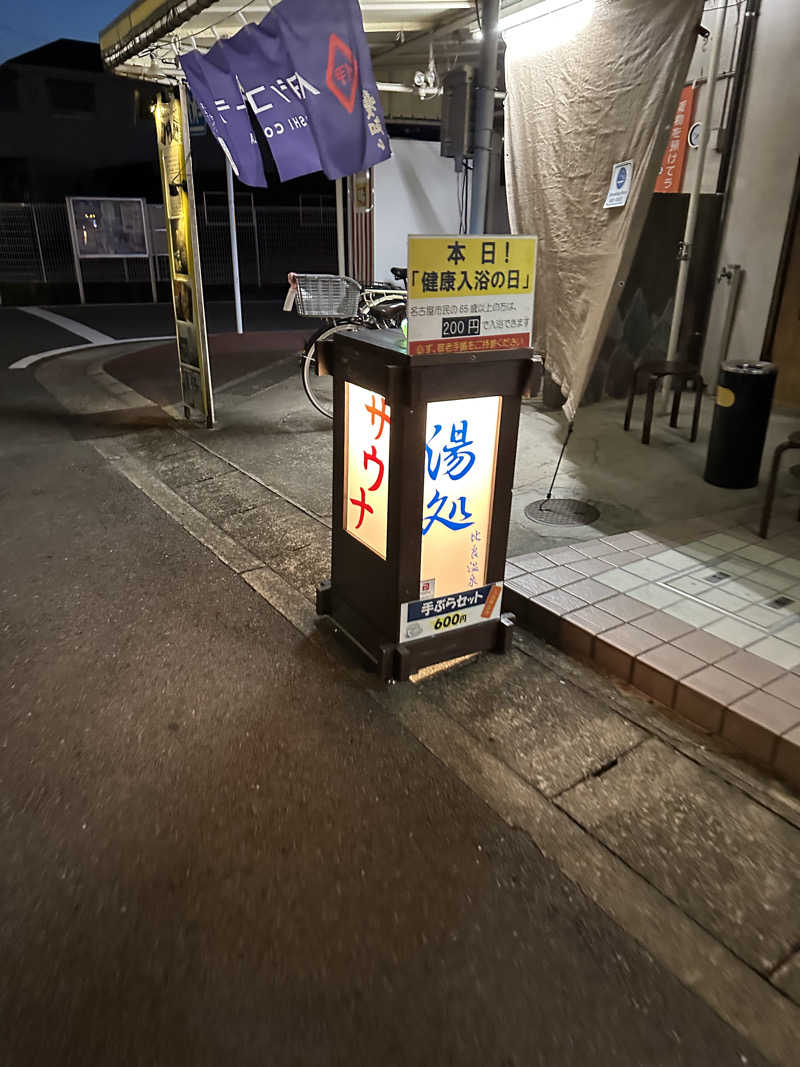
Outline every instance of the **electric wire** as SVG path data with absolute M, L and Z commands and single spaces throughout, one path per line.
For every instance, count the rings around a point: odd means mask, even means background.
M 256 0 L 247 0 L 239 7 L 233 11 L 226 12 L 214 21 L 200 29 L 194 29 L 191 33 L 187 33 L 177 38 L 177 43 L 182 44 L 189 39 L 205 34 L 217 26 L 236 17 L 238 14 L 258 1 Z

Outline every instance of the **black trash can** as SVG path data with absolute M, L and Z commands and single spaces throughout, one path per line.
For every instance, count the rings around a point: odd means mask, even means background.
M 711 485 L 735 489 L 751 488 L 757 485 L 777 374 L 776 365 L 767 362 L 731 361 L 721 365 L 704 478 Z

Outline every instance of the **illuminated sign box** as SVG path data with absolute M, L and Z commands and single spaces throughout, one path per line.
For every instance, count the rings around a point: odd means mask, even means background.
M 332 371 L 334 384 L 332 579 L 318 590 L 317 611 L 333 620 L 339 635 L 349 639 L 384 679 L 405 680 L 424 666 L 474 652 L 508 649 L 513 618 L 502 614 L 502 594 L 520 405 L 534 367 L 529 347 L 410 354 L 402 332 L 362 330 L 338 335 L 324 342 L 323 358 Z
M 484 585 L 486 576 L 486 550 L 488 545 L 495 475 L 498 435 L 502 398 L 493 396 L 433 402 L 427 405 L 421 560 L 421 591 L 430 596 L 450 595 Z

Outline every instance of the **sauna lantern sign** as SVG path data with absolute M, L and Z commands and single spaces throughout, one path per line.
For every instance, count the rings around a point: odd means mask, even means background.
M 527 348 L 531 340 L 537 243 L 536 237 L 501 235 L 408 236 L 408 353 L 412 356 Z
M 503 402 L 502 396 L 478 396 L 432 402 L 427 405 L 421 525 L 420 600 L 401 604 L 400 638 L 407 642 L 500 616 L 501 583 L 487 583 L 487 551 L 495 486 L 498 436 Z M 409 236 L 408 357 L 435 357 L 482 352 L 527 349 L 531 341 L 537 238 L 526 236 Z
M 474 350 L 463 340 L 461 350 L 410 354 L 403 331 L 355 329 L 322 341 L 324 361 L 332 370 L 334 403 L 331 579 L 317 588 L 317 613 L 334 621 L 337 633 L 373 664 L 382 679 L 406 680 L 426 666 L 482 651 L 509 651 L 514 617 L 503 613 L 504 577 L 520 400 L 528 388 L 534 361 L 528 346 L 509 348 L 499 340 L 517 329 L 527 342 L 530 329 L 530 307 L 513 315 L 524 320 L 524 327 L 509 327 L 508 334 L 476 335 L 470 340 L 493 346 Z M 529 256 L 528 278 L 520 275 L 531 299 L 532 269 Z M 505 256 L 505 237 L 497 250 Z
M 497 440 L 502 403 L 500 396 L 430 402 L 427 406 L 422 511 L 420 518 L 421 555 L 420 564 L 420 604 L 403 605 L 402 626 L 404 640 L 413 640 L 444 627 L 463 626 L 480 619 L 500 616 L 499 589 L 493 595 L 491 586 L 486 586 L 487 556 L 497 457 Z
M 487 553 L 490 537 L 502 396 L 482 397 L 432 402 L 426 408 L 422 506 L 416 525 L 420 542 L 419 600 L 403 603 L 400 609 L 401 639 L 411 641 L 499 616 L 502 583 L 487 583 Z M 344 528 L 348 534 L 382 559 L 386 560 L 390 471 L 389 464 L 393 411 L 383 395 L 349 381 L 345 383 L 345 441 Z

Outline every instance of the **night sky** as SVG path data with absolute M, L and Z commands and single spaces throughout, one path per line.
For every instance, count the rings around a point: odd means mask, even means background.
M 100 30 L 130 5 L 131 0 L 17 0 L 1 0 L 0 5 L 0 62 L 61 37 L 97 41 Z

